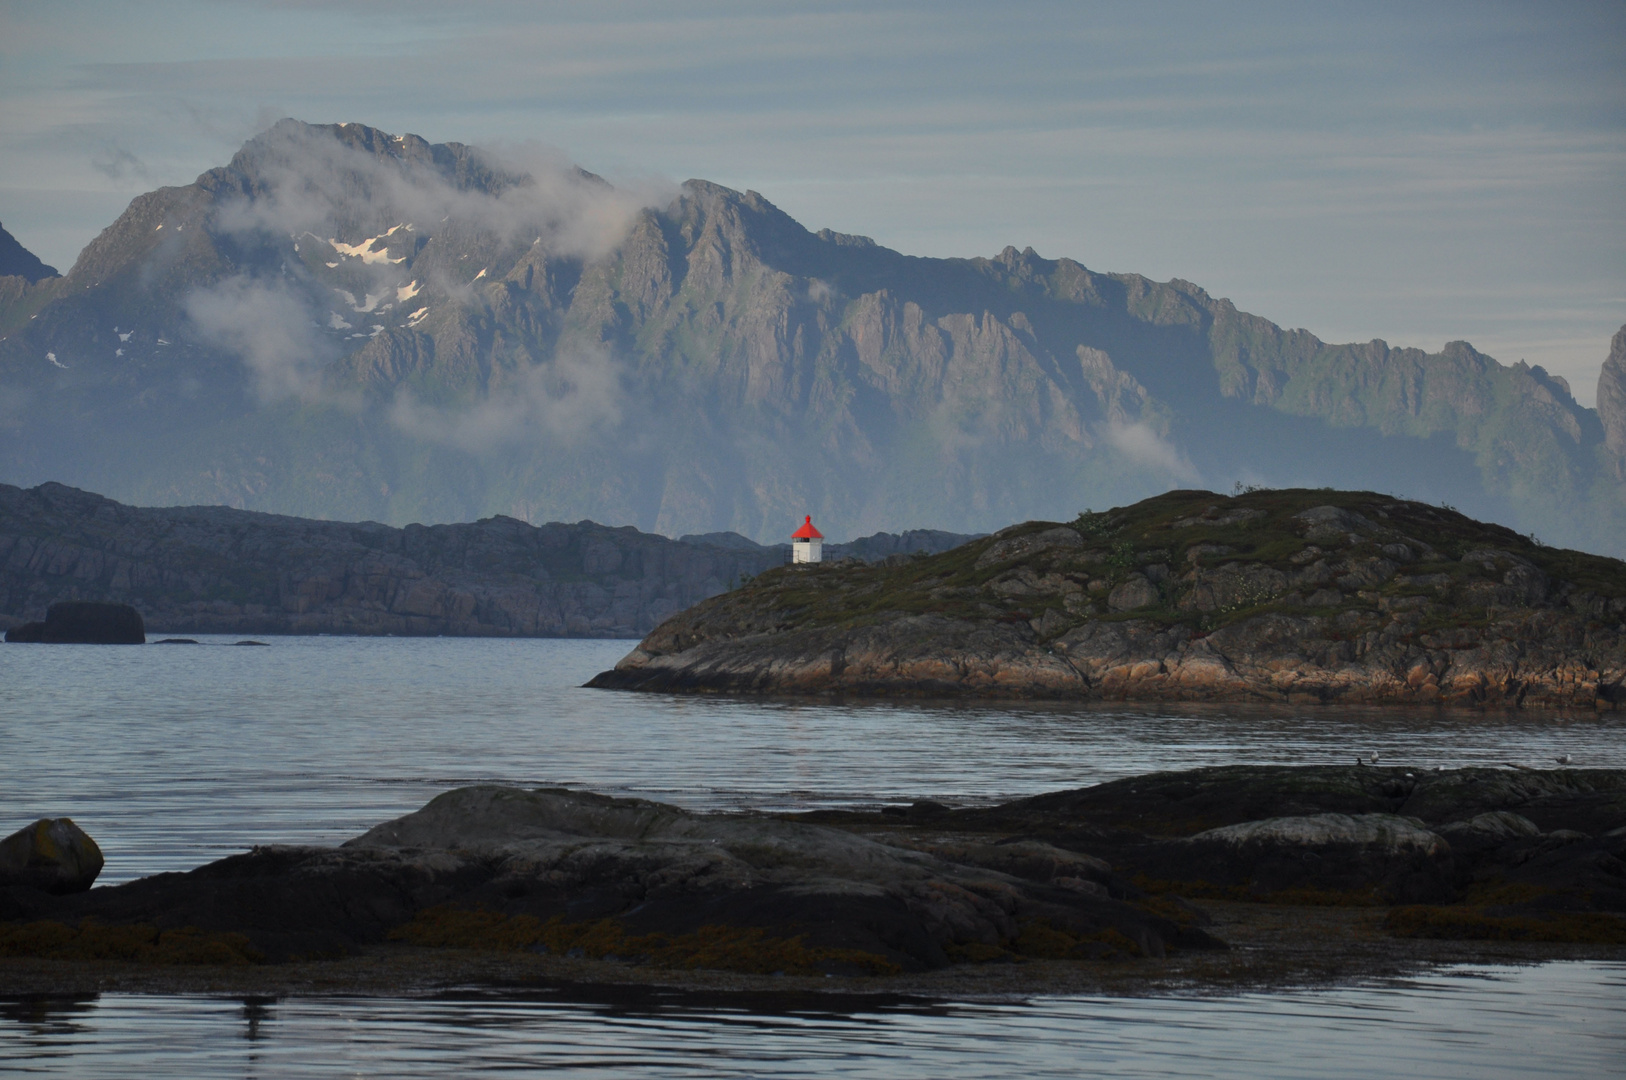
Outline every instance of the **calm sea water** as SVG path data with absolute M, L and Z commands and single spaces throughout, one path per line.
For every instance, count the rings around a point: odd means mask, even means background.
M 479 1074 L 644 1077 L 1040 1078 L 1055 1077 L 1363 1078 L 1515 1080 L 1620 1076 L 1626 1063 L 1626 967 L 1572 963 L 1520 969 L 1458 969 L 1386 985 L 1329 991 L 1200 998 L 1037 998 L 1016 1004 L 897 1003 L 841 1008 L 744 1008 L 662 994 L 634 1002 L 548 995 L 532 997 L 457 995 L 430 1000 L 292 999 L 274 1002 L 114 995 L 76 1002 L 29 1002 L 0 1007 L 0 1071 L 88 1079 L 133 1077 L 455 1077 Z
M 270 647 L 166 647 L 0 646 L 0 831 L 42 816 L 71 816 L 97 838 L 108 858 L 103 883 L 194 866 L 265 841 L 334 843 L 419 806 L 447 787 L 480 781 L 574 786 L 710 809 L 852 806 L 930 797 L 952 803 L 985 802 L 1156 770 L 1225 763 L 1343 763 L 1373 752 L 1405 765 L 1548 764 L 1563 753 L 1580 765 L 1626 767 L 1626 722 L 1583 715 L 1419 715 L 1377 710 L 1206 710 L 910 704 L 825 704 L 668 698 L 584 690 L 579 684 L 626 652 L 628 641 L 321 638 L 270 638 Z M 556 996 L 397 1001 L 306 999 L 270 1003 L 110 995 L 84 1002 L 20 1003 L 0 1011 L 0 1071 L 35 1069 L 54 1075 L 452 1075 L 474 1071 L 569 1071 L 640 1075 L 1514 1076 L 1623 1074 L 1622 970 L 1606 965 L 1559 964 L 1527 969 L 1451 973 L 1382 987 L 1264 997 L 1036 1000 L 1022 1004 L 864 1007 L 842 1012 L 748 1009 L 653 997 L 635 1006 Z

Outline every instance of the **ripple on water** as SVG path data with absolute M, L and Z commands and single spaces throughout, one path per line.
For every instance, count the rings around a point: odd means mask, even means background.
M 1569 962 L 1521 968 L 1460 968 L 1372 987 L 1204 998 L 1039 998 L 1015 1004 L 904 1003 L 835 1012 L 806 1008 L 773 1011 L 694 1003 L 680 994 L 648 995 L 638 1001 L 466 996 L 427 1000 L 312 998 L 249 1002 L 207 998 L 110 995 L 73 1002 L 25 1002 L 0 1007 L 0 1066 L 26 1074 L 95 1078 L 132 1076 L 440 1077 L 499 1072 L 681 1077 L 1049 1077 L 1053 1076 L 1266 1078 L 1585 1077 L 1617 1076 L 1626 1054 L 1626 966 Z
M 446 788 L 483 780 L 582 787 L 659 799 L 698 809 L 795 809 L 931 797 L 952 803 L 987 801 L 1082 785 L 1148 771 L 1227 763 L 1344 763 L 1376 749 L 1386 761 L 1411 765 L 1546 764 L 1565 752 L 1580 766 L 1626 766 L 1626 719 L 1589 716 L 1443 714 L 1342 708 L 1201 710 L 986 704 L 831 704 L 665 697 L 580 689 L 581 683 L 625 654 L 627 641 L 423 639 L 310 637 L 270 639 L 272 648 L 0 646 L 0 822 L 22 823 L 42 815 L 75 817 L 109 856 L 103 883 L 194 866 L 258 842 L 337 842 L 419 806 Z

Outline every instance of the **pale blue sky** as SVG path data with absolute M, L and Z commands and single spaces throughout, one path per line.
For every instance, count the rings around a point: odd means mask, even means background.
M 1337 341 L 1375 338 L 1433 348 L 1462 337 L 1507 363 L 1524 357 L 1566 377 L 1588 405 L 1611 334 L 1626 320 L 1626 3 L 1095 4 L 1077 3 L 604 3 L 204 0 L 0 3 L 0 223 L 62 270 L 142 190 L 190 181 L 276 117 L 368 123 L 397 133 L 491 145 L 539 141 L 612 178 L 703 178 L 760 192 L 810 227 L 862 233 L 913 255 L 991 255 L 1009 243 L 1098 268 L 1189 279 L 1269 319 Z

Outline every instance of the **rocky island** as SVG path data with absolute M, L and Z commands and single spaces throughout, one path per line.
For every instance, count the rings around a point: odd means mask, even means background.
M 1445 508 L 1369 492 L 1253 490 L 1228 497 L 1205 491 L 1177 491 L 1069 522 L 1025 522 L 936 556 L 782 567 L 663 622 L 613 669 L 594 677 L 589 686 L 645 691 L 1189 701 L 1324 702 L 1615 709 L 1626 707 L 1626 562 L 1558 548 Z
M 995 805 L 953 808 L 931 802 L 796 814 L 700 814 L 649 801 L 560 789 L 461 787 L 337 847 L 264 846 L 199 868 L 89 889 L 103 858 L 95 843 L 67 819 L 40 821 L 0 843 L 0 990 L 14 994 L 114 988 L 296 993 L 329 990 L 386 993 L 474 982 L 733 980 L 727 986 L 949 992 L 1278 983 L 1356 977 L 1444 960 L 1626 957 L 1626 770 L 1239 766 L 1152 774 Z

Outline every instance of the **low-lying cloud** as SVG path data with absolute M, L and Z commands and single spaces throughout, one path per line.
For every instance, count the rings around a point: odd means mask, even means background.
M 284 120 L 250 142 L 240 156 L 260 186 L 253 198 L 223 204 L 216 225 L 227 231 L 263 230 L 289 237 L 308 232 L 324 237 L 358 230 L 370 236 L 398 223 L 413 222 L 426 233 L 445 221 L 508 243 L 542 243 L 551 253 L 589 258 L 605 255 L 620 241 L 638 211 L 672 197 L 670 185 L 641 184 L 632 188 L 616 187 L 577 168 L 559 153 L 528 143 L 500 156 L 472 149 L 458 162 L 416 136 L 365 135 L 361 125 L 342 125 L 358 142 L 345 142 L 331 129 Z
M 1185 483 L 1199 483 L 1202 475 L 1178 448 L 1164 437 L 1147 421 L 1109 423 L 1105 430 L 1105 441 L 1131 463 L 1147 470 L 1165 474 L 1172 479 Z
M 576 445 L 598 433 L 614 429 L 624 417 L 625 398 L 618 366 L 606 352 L 563 352 L 493 389 L 483 400 L 471 405 L 458 407 L 427 405 L 405 390 L 399 392 L 389 408 L 389 420 L 396 429 L 415 438 L 480 453 L 519 443 L 548 443 L 556 445 Z
M 239 356 L 250 372 L 256 394 L 262 402 L 271 403 L 293 397 L 309 401 L 321 395 L 323 370 L 339 355 L 339 347 L 313 325 L 309 303 L 301 293 L 281 279 L 258 280 L 242 274 L 190 293 L 183 304 L 199 342 Z

